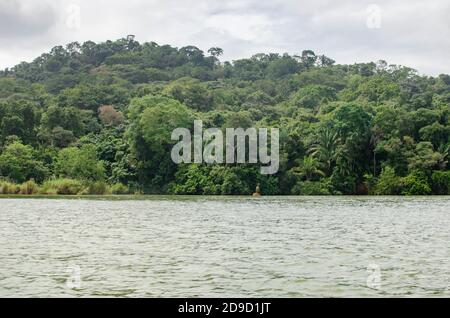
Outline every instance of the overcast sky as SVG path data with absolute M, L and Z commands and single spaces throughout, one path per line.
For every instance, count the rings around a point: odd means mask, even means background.
M 70 42 L 92 40 L 96 42 L 124 37 L 128 34 L 134 34 L 139 42 L 154 41 L 160 44 L 169 44 L 179 47 L 193 44 L 204 50 L 214 46 L 222 47 L 225 53 L 222 60 L 232 60 L 250 56 L 256 53 L 272 52 L 297 54 L 306 48 L 325 54 L 340 63 L 368 62 L 383 59 L 392 64 L 400 64 L 418 69 L 420 73 L 431 75 L 450 72 L 450 0 L 394 0 L 388 1 L 336 0 L 230 0 L 82 0 L 0 0 L 0 68 L 10 67 L 22 61 L 30 61 L 53 46 Z

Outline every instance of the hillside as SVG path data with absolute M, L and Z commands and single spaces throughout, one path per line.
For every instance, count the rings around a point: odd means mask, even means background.
M 56 47 L 29 63 L 24 63 L 0 72 L 0 193 L 34 193 L 38 185 L 42 193 L 74 194 L 79 193 L 103 194 L 111 191 L 117 193 L 224 194 L 251 194 L 259 183 L 263 194 L 450 194 L 449 152 L 450 148 L 450 76 L 426 77 L 409 68 L 388 64 L 384 61 L 350 65 L 338 65 L 329 57 L 305 49 L 297 56 L 273 54 L 259 54 L 252 57 L 231 62 L 221 62 L 222 49 L 213 47 L 205 53 L 193 46 L 179 48 L 153 43 L 140 43 L 131 37 L 115 41 L 75 43 Z M 205 127 L 278 127 L 280 131 L 280 170 L 276 175 L 263 176 L 256 165 L 177 165 L 172 162 L 170 132 L 177 127 L 191 127 L 194 118 L 203 120 Z

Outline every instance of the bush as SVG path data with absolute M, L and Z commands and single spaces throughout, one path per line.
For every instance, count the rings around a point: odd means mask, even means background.
M 376 187 L 377 181 L 378 181 L 376 177 L 374 175 L 366 173 L 364 176 L 364 184 L 367 190 L 367 193 L 370 194 L 374 194 Z
M 20 188 L 20 194 L 26 195 L 30 195 L 35 194 L 39 192 L 39 188 L 37 184 L 33 181 L 35 180 L 29 180 L 21 185 Z
M 80 181 L 71 179 L 56 179 L 54 180 L 49 180 L 44 183 L 41 189 L 41 194 L 48 194 L 53 195 L 57 194 L 64 195 L 76 195 L 80 193 L 83 188 L 83 184 Z
M 128 194 L 130 193 L 129 188 L 125 185 L 121 183 L 115 183 L 111 188 L 111 190 L 112 194 L 119 195 L 123 195 Z
M 331 186 L 329 182 L 317 181 L 306 181 L 302 182 L 299 182 L 293 187 L 292 192 L 293 195 L 331 195 L 332 191 Z
M 450 194 L 450 171 L 434 171 L 431 178 L 432 188 L 434 194 L 445 195 Z
M 7 177 L 14 182 L 21 183 L 33 178 L 39 182 L 40 181 L 44 180 L 48 172 L 43 162 L 36 160 L 36 151 L 31 146 L 22 144 L 18 142 L 14 142 L 6 147 L 0 155 L 0 175 Z
M 345 175 L 336 167 L 333 172 L 330 178 L 330 181 L 334 189 L 335 189 L 341 193 L 346 194 L 353 194 L 356 192 L 357 188 L 357 179 L 356 175 Z
M 83 194 L 94 195 L 103 195 L 111 193 L 110 187 L 103 181 L 95 181 L 97 182 L 93 182 L 89 183 L 88 188 L 87 186 L 87 191 L 84 191 Z
M 259 171 L 257 167 L 249 168 L 244 166 L 238 167 L 228 167 L 216 165 L 200 165 L 192 164 L 179 167 L 175 177 L 175 181 L 169 186 L 169 193 L 179 195 L 241 195 L 245 194 L 249 195 L 254 192 L 257 184 L 260 183 L 263 196 L 273 190 L 273 181 L 267 177 L 258 177 Z
M 254 193 L 242 179 L 238 177 L 238 175 L 233 172 L 229 171 L 224 177 L 223 182 L 221 186 L 221 194 L 224 195 L 236 195 L 249 194 Z
M 401 186 L 401 177 L 397 176 L 393 167 L 388 166 L 384 166 L 382 172 L 379 177 L 377 184 L 376 184 L 373 192 L 377 195 L 396 195 L 400 194 Z
M 7 181 L 0 181 L 0 194 L 16 194 L 20 193 L 20 187 L 17 185 Z
M 71 147 L 60 150 L 57 157 L 54 168 L 57 176 L 62 178 L 66 178 L 95 181 L 103 180 L 105 176 L 104 163 L 98 160 L 97 153 L 94 145 L 86 144 L 79 148 Z
M 431 188 L 428 182 L 428 178 L 424 172 L 416 170 L 412 172 L 407 176 L 403 178 L 401 182 L 402 184 L 402 189 L 401 194 L 406 195 L 427 195 L 431 194 Z

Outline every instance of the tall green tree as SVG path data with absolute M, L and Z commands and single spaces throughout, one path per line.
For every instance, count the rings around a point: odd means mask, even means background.
M 36 152 L 30 145 L 24 145 L 19 142 L 15 142 L 8 145 L 3 151 L 0 156 L 0 176 L 8 178 L 15 182 L 21 183 L 30 179 L 34 179 L 38 182 L 42 182 L 48 175 L 49 171 L 42 161 L 36 159 Z

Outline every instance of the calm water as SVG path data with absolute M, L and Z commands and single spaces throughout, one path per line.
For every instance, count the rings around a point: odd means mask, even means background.
M 388 197 L 366 198 L 356 197 L 252 198 L 181 198 L 153 197 L 147 200 L 96 200 L 0 199 L 0 296 L 65 297 L 107 296 L 118 297 L 237 297 L 241 296 L 296 297 L 327 296 L 337 297 L 372 296 L 450 296 L 450 197 L 422 197 L 408 198 Z

